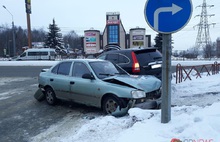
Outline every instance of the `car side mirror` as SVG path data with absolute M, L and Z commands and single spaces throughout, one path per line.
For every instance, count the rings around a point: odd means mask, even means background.
M 91 80 L 95 79 L 93 75 L 91 74 L 85 73 L 87 74 L 84 74 L 83 73 L 82 78 L 87 79 L 91 79 Z

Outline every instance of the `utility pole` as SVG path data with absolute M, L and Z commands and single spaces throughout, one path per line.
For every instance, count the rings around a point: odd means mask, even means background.
M 16 47 L 15 34 L 14 21 L 12 13 L 6 8 L 7 7 L 3 5 L 3 8 L 7 10 L 8 12 L 12 17 L 12 34 L 13 48 L 13 56 L 17 55 L 16 54 Z
M 31 0 L 25 0 L 26 12 L 27 17 L 27 21 L 28 35 L 28 47 L 31 48 L 32 48 L 32 43 L 31 28 L 30 16 L 31 12 Z
M 199 15 L 194 16 L 196 17 L 200 16 L 200 22 L 196 25 L 198 28 L 198 32 L 195 45 L 197 49 L 202 49 L 206 48 L 206 47 L 211 45 L 211 40 L 209 30 L 210 25 L 215 25 L 215 23 L 213 23 L 209 24 L 208 21 L 208 17 L 214 16 L 214 14 L 208 14 L 207 11 L 207 7 L 214 7 L 214 5 L 207 5 L 206 0 L 203 0 L 203 4 L 200 5 L 195 8 L 200 7 L 202 8 L 201 14 Z

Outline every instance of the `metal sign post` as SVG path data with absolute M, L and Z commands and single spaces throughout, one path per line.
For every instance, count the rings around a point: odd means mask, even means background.
M 168 123 L 171 119 L 171 76 L 171 55 L 172 51 L 171 46 L 171 34 L 163 34 L 162 36 L 163 40 L 162 47 L 162 67 L 162 96 L 161 113 L 161 123 Z
M 163 33 L 162 55 L 162 61 L 163 59 L 162 68 L 162 100 L 161 109 L 162 107 L 161 114 L 161 123 L 168 123 L 171 119 L 171 34 L 176 32 L 182 29 L 189 21 L 191 17 L 192 13 L 192 4 L 191 0 L 171 0 L 167 1 L 163 0 L 147 0 L 145 7 L 144 13 L 145 15 L 145 19 L 148 25 L 154 30 L 159 33 Z

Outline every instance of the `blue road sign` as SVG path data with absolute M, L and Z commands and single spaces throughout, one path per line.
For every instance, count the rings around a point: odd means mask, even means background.
M 182 29 L 189 21 L 191 17 L 192 13 L 192 4 L 191 0 L 147 0 L 147 1 L 145 5 L 145 11 L 144 9 L 145 18 L 149 26 L 154 30 L 160 33 L 168 34 L 176 32 Z

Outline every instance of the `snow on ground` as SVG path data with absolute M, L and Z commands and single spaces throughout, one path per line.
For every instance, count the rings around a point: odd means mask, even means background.
M 10 82 L 17 81 L 24 81 L 28 79 L 29 78 L 24 78 L 18 77 L 20 78 L 6 77 L 1 77 L 0 83 L 0 87 L 1 86 Z
M 18 89 L 11 88 L 8 92 L 6 92 L 0 93 L 0 100 L 4 100 L 9 98 L 13 96 L 12 95 L 16 93 L 16 92 L 20 92 L 16 94 L 18 94 L 22 92 Z M 27 78 L 19 78 L 5 77 L 1 77 L 0 80 L 0 86 L 4 86 L 2 85 L 15 81 L 23 81 L 29 79 Z
M 202 78 L 198 78 L 191 76 L 192 80 L 191 82 L 189 79 L 178 84 L 175 84 L 175 79 L 172 80 L 172 104 L 175 105 L 181 106 L 184 105 L 191 105 L 204 106 L 209 105 L 217 101 L 220 101 L 220 78 L 219 74 L 217 75 L 206 76 L 206 74 L 205 72 L 202 76 Z
M 126 116 L 118 118 L 111 116 L 96 116 L 93 120 L 85 119 L 74 121 L 71 116 L 64 117 L 66 118 L 59 123 L 51 126 L 51 128 L 32 138 L 31 141 L 36 142 L 87 142 L 135 142 L 170 142 L 172 138 L 177 138 L 183 141 L 195 140 L 193 142 L 220 142 L 220 110 L 219 112 L 220 104 L 220 74 L 217 75 L 207 76 L 205 75 L 198 79 L 194 78 L 191 81 L 187 80 L 179 84 L 175 84 L 175 80 L 172 80 L 172 104 L 176 107 L 172 107 L 171 120 L 168 124 L 161 124 L 161 110 L 144 110 L 137 108 L 133 108 L 129 110 L 129 114 Z
M 45 61 L 41 60 L 39 61 L 0 61 L 0 66 L 51 66 L 57 63 L 59 61 Z
M 172 80 L 172 105 L 174 105 L 171 110 L 171 121 L 166 124 L 161 124 L 161 110 L 144 110 L 137 108 L 130 109 L 127 116 L 116 118 L 112 116 L 97 116 L 93 119 L 88 119 L 84 118 L 75 120 L 70 114 L 66 116 L 58 123 L 53 125 L 48 129 L 30 139 L 33 142 L 104 142 L 157 142 L 170 142 L 172 138 L 177 138 L 184 142 L 220 142 L 220 110 L 219 112 L 220 104 L 220 74 L 209 76 L 203 75 L 202 78 L 194 78 L 178 84 L 175 84 L 175 79 Z M 0 62 L 0 66 L 4 66 L 2 62 Z M 190 64 L 185 62 L 188 66 Z M 16 63 L 12 63 L 12 64 L 16 65 Z M 41 62 L 45 65 L 45 63 Z

